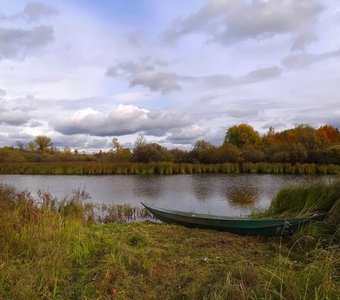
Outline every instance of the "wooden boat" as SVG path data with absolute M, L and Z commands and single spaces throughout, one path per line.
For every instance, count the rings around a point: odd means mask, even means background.
M 141 203 L 142 205 L 158 219 L 166 223 L 182 225 L 188 227 L 204 228 L 231 232 L 233 233 L 245 235 L 270 236 L 284 235 L 291 234 L 302 226 L 313 221 L 321 220 L 325 217 L 326 213 L 315 214 L 311 216 L 303 218 L 283 218 L 279 219 L 269 218 L 260 218 L 256 219 L 236 217 L 228 217 L 179 211 L 155 207 Z

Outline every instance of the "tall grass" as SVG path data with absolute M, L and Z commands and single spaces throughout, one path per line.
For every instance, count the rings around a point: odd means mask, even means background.
M 304 249 L 316 247 L 318 243 L 322 242 L 327 244 L 340 243 L 340 180 L 330 183 L 313 183 L 302 186 L 287 187 L 280 190 L 274 198 L 267 210 L 256 214 L 259 217 L 294 217 L 310 215 L 320 212 L 326 212 L 327 214 L 323 222 L 314 222 L 305 227 L 301 228 L 293 237 L 293 241 L 299 240 L 299 243 Z
M 323 212 L 329 212 L 339 223 L 340 217 L 340 181 L 338 180 L 329 184 L 321 182 L 284 188 L 280 190 L 273 200 L 270 206 L 266 212 L 267 215 L 281 215 L 283 216 L 304 215 L 322 211 Z
M 44 175 L 48 174 L 55 175 L 123 175 L 146 174 L 158 174 L 162 175 L 181 174 L 221 173 L 233 174 L 238 173 L 271 174 L 310 174 L 333 175 L 340 174 L 340 165 L 335 165 L 297 164 L 293 165 L 288 163 L 235 163 L 213 164 L 199 164 L 177 163 L 149 163 L 145 164 L 141 163 L 109 163 L 105 162 L 101 163 L 97 162 L 38 162 L 31 163 L 25 162 L 23 163 L 0 163 L 0 174 L 33 174 Z
M 232 234 L 205 230 L 189 229 L 178 226 L 146 223 L 108 224 L 97 224 L 93 222 L 93 207 L 86 205 L 88 193 L 77 190 L 71 196 L 60 201 L 48 194 L 40 193 L 36 199 L 28 192 L 19 192 L 8 186 L 0 186 L 0 299 L 183 299 L 335 299 L 340 294 L 339 275 L 340 255 L 335 243 L 328 247 L 321 243 L 313 247 L 301 247 L 304 236 L 296 240 L 263 239 L 254 237 L 236 236 Z M 129 212 L 129 208 L 121 207 L 112 210 L 112 214 Z

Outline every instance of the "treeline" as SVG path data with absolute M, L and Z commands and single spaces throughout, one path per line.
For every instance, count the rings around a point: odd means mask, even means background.
M 198 140 L 191 151 L 179 149 L 168 149 L 156 143 L 147 142 L 143 135 L 139 135 L 136 140 L 133 149 L 125 148 L 120 144 L 117 138 L 112 138 L 112 147 L 110 151 L 101 151 L 91 154 L 81 153 L 68 147 L 61 149 L 55 148 L 51 139 L 46 136 L 40 136 L 26 145 L 18 141 L 16 147 L 4 147 L 0 149 L 0 163 L 49 162 L 65 162 L 132 163 L 144 163 L 159 162 L 197 164 L 222 164 L 229 163 L 234 164 L 257 163 L 306 164 L 340 164 L 340 130 L 328 124 L 317 129 L 307 125 L 299 125 L 294 128 L 278 132 L 271 128 L 261 137 L 251 125 L 241 124 L 230 127 L 227 131 L 224 142 L 220 145 L 214 145 L 205 140 Z

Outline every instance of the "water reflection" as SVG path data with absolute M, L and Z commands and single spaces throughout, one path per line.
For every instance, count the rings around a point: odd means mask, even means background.
M 314 176 L 266 175 L 244 174 L 237 175 L 225 174 L 199 174 L 195 175 L 180 175 L 160 176 L 154 175 L 132 176 L 78 176 L 0 175 L 0 183 L 6 183 L 12 185 L 20 191 L 27 189 L 35 196 L 38 190 L 51 193 L 55 197 L 60 199 L 71 194 L 74 189 L 85 187 L 86 191 L 90 194 L 93 202 L 99 204 L 128 204 L 134 207 L 140 207 L 140 201 L 142 201 L 162 207 L 180 210 L 223 215 L 247 215 L 254 209 L 260 209 L 266 207 L 274 196 L 282 187 L 306 182 L 312 179 L 323 180 L 334 180 L 335 177 L 327 176 L 318 177 Z
M 136 197 L 137 198 L 142 197 L 140 198 L 149 199 L 156 199 L 160 198 L 163 193 L 162 177 L 160 176 L 148 175 L 142 175 L 138 176 L 130 176 L 132 177 L 133 187 L 133 192 Z
M 226 189 L 225 194 L 226 197 L 229 203 L 232 207 L 239 208 L 247 208 L 245 207 L 251 208 L 255 207 L 256 204 L 259 200 L 260 195 L 258 189 L 252 186 L 249 186 L 245 187 L 232 187 L 228 189 Z
M 205 201 L 212 197 L 213 196 L 215 192 L 215 188 L 214 183 L 216 179 L 212 176 L 208 175 L 197 175 L 192 178 L 192 184 L 193 192 L 196 198 L 201 201 Z

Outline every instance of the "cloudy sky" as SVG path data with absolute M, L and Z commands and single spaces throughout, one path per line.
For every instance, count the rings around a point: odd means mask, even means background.
M 113 136 L 126 146 L 133 145 L 138 133 L 143 133 L 148 140 L 169 147 L 189 148 L 198 139 L 206 139 L 215 144 L 222 143 L 227 128 L 236 124 L 247 123 L 263 134 L 271 126 L 280 131 L 298 124 L 309 124 L 316 127 L 327 123 L 340 128 L 340 2 L 333 0 L 157 0 L 42 0 L 38 2 L 0 0 L 0 146 L 15 145 L 17 141 L 26 143 L 41 134 L 50 136 L 57 147 L 69 146 L 90 151 L 109 148 Z

